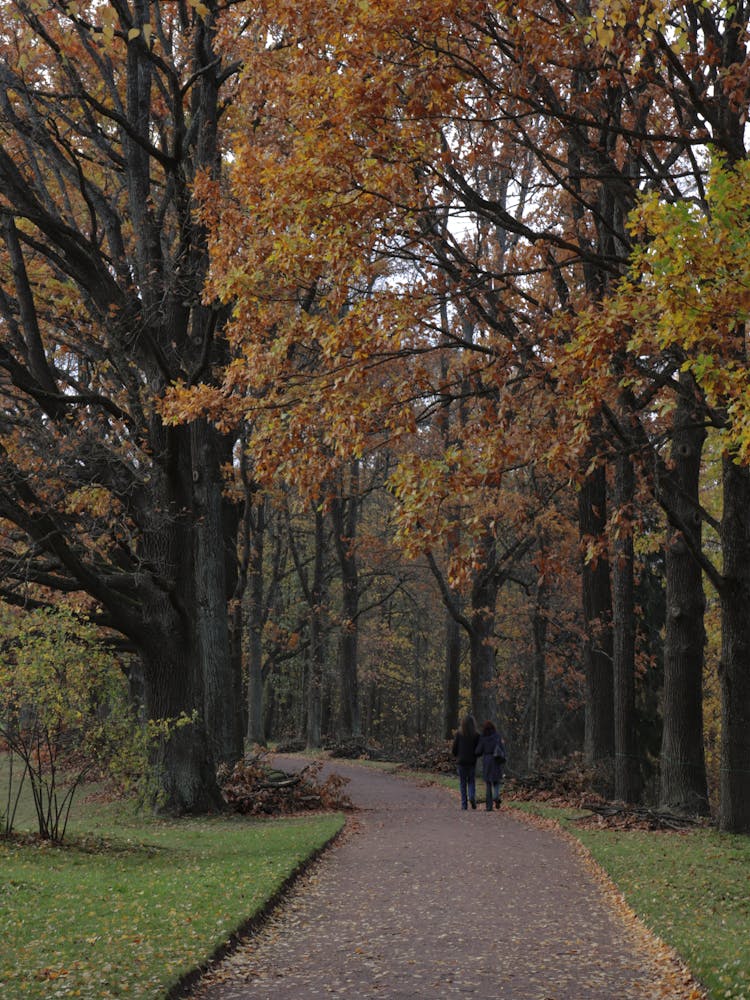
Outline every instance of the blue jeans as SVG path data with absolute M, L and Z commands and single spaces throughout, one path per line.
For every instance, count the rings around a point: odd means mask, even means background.
M 493 800 L 496 802 L 500 800 L 500 795 L 501 781 L 495 782 L 486 782 L 486 807 L 491 812 Z
M 474 803 L 476 799 L 475 782 L 475 778 L 476 764 L 469 765 L 458 764 L 458 772 L 460 785 L 461 803 L 461 809 L 468 809 L 467 796 L 468 792 L 468 801 Z

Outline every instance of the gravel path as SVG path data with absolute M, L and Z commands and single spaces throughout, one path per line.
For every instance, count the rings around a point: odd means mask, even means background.
M 460 811 L 457 794 L 441 787 L 421 785 L 364 766 L 336 761 L 331 768 L 351 779 L 348 790 L 357 808 L 353 829 L 302 878 L 282 906 L 265 925 L 198 985 L 192 1000 L 238 1000 L 335 997 L 410 1000 L 475 997 L 521 1000 L 673 1000 L 697 996 L 674 962 L 617 903 L 615 896 L 564 838 L 514 818 L 509 811 Z M 286 770 L 298 762 L 286 757 L 281 764 Z

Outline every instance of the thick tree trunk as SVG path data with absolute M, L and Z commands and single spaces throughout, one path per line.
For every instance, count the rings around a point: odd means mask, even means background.
M 719 825 L 723 831 L 750 834 L 750 469 L 734 463 L 730 454 L 723 459 L 723 495 L 724 503 L 721 530 L 724 581 L 721 591 L 722 629 L 722 647 L 720 669 L 722 713 L 720 799 Z
M 242 756 L 243 744 L 241 705 L 241 680 L 230 652 L 221 474 L 219 464 L 219 444 L 216 433 L 201 420 L 191 424 L 193 479 L 196 598 L 197 619 L 196 623 L 197 643 L 202 667 L 204 717 L 214 762 L 232 765 Z
M 585 758 L 588 764 L 598 769 L 605 787 L 610 780 L 614 750 L 614 707 L 611 622 L 612 606 L 608 556 L 605 549 L 600 549 L 590 558 L 584 550 L 589 543 L 596 547 L 602 546 L 606 528 L 606 471 L 603 465 L 599 465 L 586 475 L 579 493 L 579 528 L 583 546 L 582 573 L 582 589 L 584 624 L 585 633 L 583 651 L 586 696 L 585 715 Z
M 634 553 L 632 523 L 635 481 L 632 460 L 628 454 L 621 451 L 616 457 L 614 503 L 621 519 L 612 545 L 614 561 L 612 574 L 613 586 L 613 668 L 614 690 L 614 745 L 615 749 L 614 794 L 616 799 L 630 803 L 639 802 L 642 786 L 636 734 L 635 681 L 635 662 Z
M 664 653 L 663 729 L 661 750 L 659 803 L 662 808 L 700 814 L 709 811 L 703 737 L 703 676 L 705 637 L 704 617 L 706 604 L 701 567 L 692 552 L 700 551 L 702 532 L 699 497 L 701 454 L 706 434 L 687 400 L 681 398 L 675 418 L 670 470 L 660 481 L 666 509 L 671 512 L 665 547 L 666 571 L 666 615 Z M 687 376 L 682 376 L 683 385 L 687 386 Z
M 184 622 L 165 601 L 159 619 L 160 629 L 154 632 L 141 651 L 146 713 L 149 719 L 166 720 L 168 731 L 159 738 L 152 752 L 155 774 L 160 790 L 156 807 L 172 814 L 192 814 L 220 808 L 222 804 L 216 780 L 216 770 L 201 713 L 197 708 L 202 699 L 202 668 L 198 652 L 194 647 L 190 628 L 186 629 Z M 156 625 L 158 609 L 153 607 L 152 623 Z

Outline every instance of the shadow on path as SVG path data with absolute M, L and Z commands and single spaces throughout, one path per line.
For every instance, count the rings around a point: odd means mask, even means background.
M 365 766 L 334 761 L 329 768 L 351 779 L 347 790 L 358 809 L 358 830 L 322 857 L 263 928 L 206 977 L 193 994 L 193 1000 L 234 1000 L 338 997 L 425 1000 L 459 997 L 501 998 L 505 1000 L 672 1000 L 687 997 L 674 970 L 638 925 L 624 917 L 582 859 L 564 839 L 513 818 L 509 811 L 460 811 L 457 794 L 441 787 L 422 785 Z M 288 770 L 303 761 L 288 756 L 279 761 Z

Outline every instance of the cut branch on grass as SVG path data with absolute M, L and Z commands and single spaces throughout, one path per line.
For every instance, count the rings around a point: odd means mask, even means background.
M 321 781 L 320 773 L 322 761 L 313 761 L 298 772 L 290 773 L 268 766 L 266 753 L 261 751 L 237 763 L 233 769 L 220 771 L 219 778 L 223 798 L 230 810 L 246 815 L 287 815 L 309 811 L 336 811 L 352 809 L 352 802 L 343 789 L 349 779 L 334 773 Z

